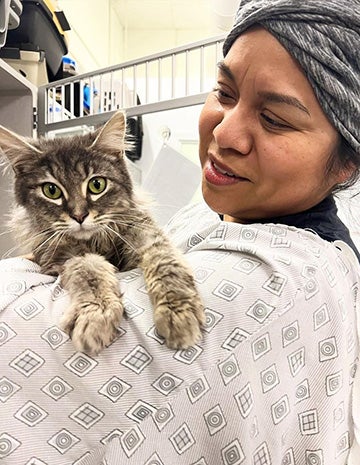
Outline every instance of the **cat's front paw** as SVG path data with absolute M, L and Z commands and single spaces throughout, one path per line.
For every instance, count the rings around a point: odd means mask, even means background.
M 202 339 L 201 327 L 205 324 L 205 317 L 204 308 L 199 297 L 195 294 L 191 299 L 187 298 L 181 299 L 175 297 L 170 299 L 165 303 L 160 304 L 155 308 L 154 315 L 155 324 L 157 331 L 165 340 L 166 345 L 170 348 L 175 349 L 185 349 L 194 345 Z
M 72 303 L 63 316 L 60 323 L 61 327 L 69 334 L 76 349 L 91 355 L 96 355 L 115 340 L 118 335 L 118 329 L 123 313 L 123 306 L 118 296 L 114 296 L 114 298 L 110 303 L 85 301 Z

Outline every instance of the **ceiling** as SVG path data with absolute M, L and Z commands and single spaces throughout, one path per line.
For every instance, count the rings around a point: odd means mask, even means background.
M 152 29 L 193 29 L 197 27 L 201 29 L 210 29 L 214 26 L 211 6 L 212 2 L 208 0 L 111 0 L 112 6 L 117 13 L 121 21 L 125 27 L 133 29 L 141 28 Z

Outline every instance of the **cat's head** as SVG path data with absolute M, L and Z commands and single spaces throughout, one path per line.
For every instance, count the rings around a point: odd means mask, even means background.
M 126 140 L 126 121 L 123 112 L 117 112 L 103 127 L 96 131 L 85 135 L 51 139 L 25 139 L 0 126 L 0 151 L 8 162 L 15 174 L 14 188 L 17 207 L 14 212 L 23 219 L 25 228 L 30 229 L 26 234 L 39 235 L 39 240 L 52 236 L 54 240 L 62 234 L 72 236 L 78 239 L 88 239 L 98 232 L 105 229 L 110 221 L 117 222 L 131 208 L 133 201 L 133 188 L 124 158 L 125 151 L 128 147 Z

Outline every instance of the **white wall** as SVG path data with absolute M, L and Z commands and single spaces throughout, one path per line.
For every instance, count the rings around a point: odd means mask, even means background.
M 57 5 L 64 11 L 65 15 L 71 26 L 71 30 L 67 32 L 69 47 L 69 54 L 76 60 L 78 73 L 83 73 L 106 67 L 124 61 L 124 28 L 118 15 L 112 6 L 110 1 L 101 1 L 101 7 L 99 7 L 99 0 L 58 0 Z
M 150 170 L 152 164 L 160 150 L 164 141 L 162 134 L 165 128 L 170 130 L 170 138 L 165 142 L 170 146 L 187 156 L 194 163 L 199 164 L 197 151 L 198 135 L 198 121 L 200 112 L 202 107 L 199 105 L 191 107 L 166 111 L 145 115 L 143 117 L 144 130 L 143 147 L 143 156 L 141 160 L 135 163 L 141 168 L 144 178 Z M 186 145 L 190 146 L 192 142 L 194 146 L 193 150 L 187 149 Z
M 181 45 L 189 44 L 196 41 L 205 39 L 216 34 L 203 29 L 188 29 L 184 30 L 174 29 L 144 29 L 130 29 L 126 32 L 124 56 L 125 60 L 136 59 L 148 55 L 171 49 Z

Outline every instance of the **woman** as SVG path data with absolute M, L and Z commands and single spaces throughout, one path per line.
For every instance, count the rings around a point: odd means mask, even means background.
M 356 116 L 359 112 L 359 52 L 357 47 L 349 53 L 344 53 L 352 39 L 359 43 L 359 18 L 351 7 L 359 8 L 358 2 L 351 4 L 340 2 L 312 2 L 297 14 L 298 2 L 243 2 L 239 10 L 237 23 L 225 42 L 225 61 L 220 63 L 218 87 L 209 97 L 200 121 L 200 133 L 202 140 L 200 155 L 203 164 L 207 162 L 206 150 L 213 150 L 211 144 L 217 143 L 215 160 L 210 159 L 205 166 L 204 196 L 209 206 L 220 213 L 224 207 L 221 201 L 230 209 L 229 200 L 235 203 L 231 221 L 248 222 L 292 214 L 282 222 L 307 227 L 304 212 L 324 200 L 330 193 L 354 182 L 359 177 L 359 129 Z M 242 173 L 243 165 L 248 164 L 247 170 L 253 170 L 254 179 L 242 180 L 241 184 L 234 179 L 217 179 L 213 162 L 220 163 L 223 159 L 241 177 L 247 177 Z M 347 233 L 332 213 L 331 221 L 338 231 L 334 234 L 324 214 L 325 224 L 319 226 L 325 239 L 334 240 L 342 231 L 348 243 Z M 355 28 L 343 36 L 343 28 L 338 22 L 345 24 L 348 17 Z M 220 196 L 215 185 L 229 185 L 228 192 Z M 325 203 L 327 214 L 334 211 L 334 203 L 328 199 Z M 325 182 L 319 182 L 319 172 L 324 173 Z M 250 28 L 252 32 L 238 37 L 240 33 Z M 313 157 L 315 146 L 319 152 L 319 157 Z M 212 130 L 214 142 L 208 141 Z M 255 25 L 261 20 L 262 29 Z M 336 14 L 341 9 L 341 20 Z M 318 14 L 324 15 L 318 23 Z M 291 23 L 292 18 L 299 22 Z
M 125 273 L 120 284 L 126 298 L 128 318 L 121 324 L 122 336 L 95 359 L 74 351 L 68 336 L 56 327 L 68 298 L 51 276 L 41 276 L 36 265 L 21 259 L 5 261 L 0 265 L 2 289 L 0 394 L 2 419 L 0 434 L 0 456 L 6 463 L 63 464 L 225 464 L 347 464 L 358 422 L 352 403 L 354 380 L 359 352 L 355 308 L 359 303 L 358 286 L 360 274 L 355 247 L 345 226 L 338 220 L 331 193 L 358 178 L 360 165 L 359 38 L 360 7 L 358 0 L 261 1 L 249 0 L 240 4 L 236 23 L 225 44 L 217 85 L 206 101 L 200 119 L 200 157 L 203 170 L 203 194 L 207 205 L 191 206 L 178 214 L 168 225 L 169 232 L 192 266 L 205 305 L 207 318 L 202 343 L 188 350 L 173 352 L 165 347 L 153 328 L 151 307 L 138 272 Z

